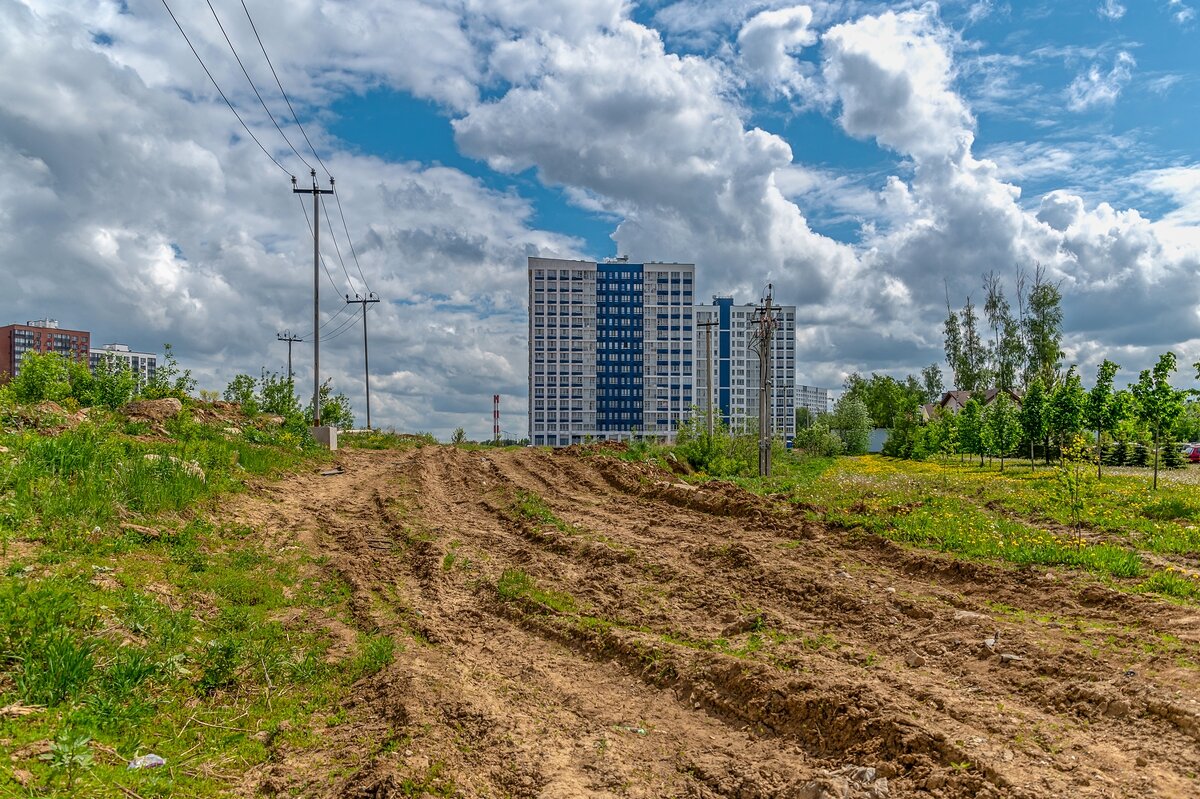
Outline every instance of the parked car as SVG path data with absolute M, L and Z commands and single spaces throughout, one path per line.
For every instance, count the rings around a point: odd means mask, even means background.
M 1181 451 L 1185 459 L 1193 463 L 1200 463 L 1200 444 L 1194 443 L 1190 443 L 1182 446 Z

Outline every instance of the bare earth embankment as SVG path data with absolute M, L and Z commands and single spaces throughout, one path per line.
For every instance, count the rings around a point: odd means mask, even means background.
M 246 773 L 242 792 L 363 797 L 439 795 L 535 797 L 819 797 L 823 796 L 1054 797 L 1196 796 L 1200 789 L 1200 683 L 1192 666 L 1200 643 L 1200 611 L 1110 589 L 1091 576 L 963 562 L 803 519 L 794 507 L 717 483 L 697 489 L 652 466 L 624 462 L 602 453 L 422 448 L 405 451 L 342 451 L 340 476 L 298 475 L 230 500 L 221 515 L 264 532 L 271 547 L 300 547 L 322 555 L 350 584 L 355 625 L 393 635 L 402 646 L 391 666 L 357 684 L 344 712 L 302 749 L 279 743 L 269 762 Z

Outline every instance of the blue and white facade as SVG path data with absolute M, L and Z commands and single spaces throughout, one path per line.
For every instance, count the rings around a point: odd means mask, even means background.
M 743 432 L 749 427 L 757 431 L 759 378 L 759 357 L 753 348 L 755 305 L 734 305 L 732 297 L 715 297 L 711 306 L 697 306 L 694 312 L 696 324 L 696 405 L 701 413 L 707 413 L 710 397 L 714 395 L 720 418 L 735 432 Z M 771 410 L 773 434 L 791 441 L 795 433 L 795 306 L 776 306 L 777 325 L 772 342 L 770 369 L 771 373 L 773 406 Z M 712 333 L 715 392 L 707 386 L 707 335 L 700 323 L 717 321 Z
M 591 439 L 619 440 L 639 436 L 669 439 L 694 405 L 694 265 L 684 264 L 574 261 L 531 257 L 528 263 L 529 291 L 529 434 L 534 445 L 565 446 Z

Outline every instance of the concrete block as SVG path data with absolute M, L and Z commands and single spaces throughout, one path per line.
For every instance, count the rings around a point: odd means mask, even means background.
M 322 445 L 332 451 L 338 450 L 337 435 L 338 431 L 336 427 L 330 426 L 319 426 L 310 428 L 311 433 L 318 444 Z

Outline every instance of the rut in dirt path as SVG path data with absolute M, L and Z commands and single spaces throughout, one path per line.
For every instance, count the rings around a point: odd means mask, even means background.
M 404 453 L 343 452 L 346 475 L 305 503 L 282 509 L 276 524 L 316 524 L 316 543 L 353 586 L 358 620 L 407 638 L 406 651 L 354 707 L 360 727 L 405 745 L 372 753 L 337 789 L 351 795 L 397 795 L 405 779 L 452 779 L 465 796 L 819 796 L 818 786 L 844 786 L 866 796 L 884 786 L 838 772 L 845 766 L 872 766 L 894 796 L 1190 796 L 1198 769 L 1195 673 L 1158 667 L 1153 681 L 1130 671 L 1127 651 L 1149 635 L 1196 630 L 1184 611 L 1117 594 L 1082 578 L 1058 580 L 916 552 L 805 521 L 788 507 L 722 485 L 694 488 L 655 468 L 606 457 L 532 450 L 484 452 L 428 447 Z M 517 570 L 560 599 L 503 601 L 495 589 L 505 572 Z M 530 495 L 545 503 L 562 524 L 534 523 L 516 505 Z M 1089 624 L 1114 640 L 1107 650 L 1091 646 Z

